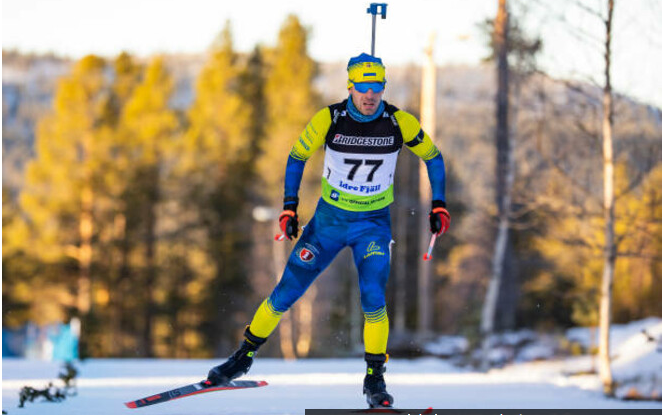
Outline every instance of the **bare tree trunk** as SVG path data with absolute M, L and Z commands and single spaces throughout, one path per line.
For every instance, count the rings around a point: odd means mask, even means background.
M 290 310 L 284 313 L 278 326 L 281 351 L 284 358 L 288 360 L 292 360 L 296 359 L 296 354 L 294 349 L 291 317 L 290 314 Z M 285 264 L 286 246 L 287 242 L 273 242 L 273 257 L 274 271 L 276 276 L 276 280 L 278 283 L 284 269 Z
M 109 305 L 110 317 L 108 335 L 109 350 L 111 357 L 120 357 L 123 349 L 122 338 L 122 315 L 123 311 L 122 302 L 122 286 L 123 270 L 127 255 L 124 249 L 117 247 L 120 249 L 114 249 L 112 255 L 113 278 L 109 287 Z M 118 244 L 124 244 L 126 228 L 126 215 L 122 212 L 117 212 L 114 217 L 114 241 Z
M 498 297 L 505 269 L 507 246 L 509 242 L 511 195 L 511 190 L 513 185 L 512 152 L 512 145 L 509 127 L 509 79 L 508 48 L 507 41 L 508 37 L 509 19 L 505 0 L 499 0 L 498 11 L 496 16 L 493 40 L 497 65 L 497 78 L 496 117 L 497 121 L 496 134 L 497 157 L 496 166 L 496 201 L 498 212 L 498 229 L 496 238 L 492 263 L 492 274 L 487 290 L 482 312 L 481 323 L 481 332 L 483 339 L 483 346 L 482 369 L 489 370 L 490 363 L 488 359 L 490 346 L 489 339 L 494 331 Z
M 614 212 L 614 165 L 612 128 L 613 122 L 613 110 L 612 89 L 610 76 L 611 56 L 611 35 L 614 0 L 608 0 L 608 15 L 605 21 L 606 30 L 605 47 L 605 83 L 603 99 L 603 120 L 602 124 L 603 146 L 603 158 L 604 198 L 603 202 L 605 231 L 604 262 L 601 290 L 599 317 L 600 332 L 599 339 L 599 355 L 600 361 L 599 374 L 606 395 L 613 395 L 614 388 L 610 362 L 610 333 L 612 301 L 612 290 L 617 247 L 614 232 L 615 223 Z
M 158 166 L 154 165 L 149 167 L 146 173 L 149 177 L 145 206 L 145 214 L 146 227 L 144 236 L 146 276 L 144 288 L 144 319 L 145 317 L 142 333 L 143 355 L 146 357 L 153 357 L 154 344 L 153 335 L 153 329 L 155 317 L 155 306 L 154 293 L 157 275 L 156 256 L 156 224 L 157 218 L 156 211 L 159 198 L 159 173 Z
M 82 210 L 80 215 L 79 230 L 80 235 L 79 262 L 78 297 L 78 310 L 81 315 L 85 315 L 90 312 L 92 304 L 91 298 L 92 294 L 91 273 L 92 251 L 92 236 L 93 230 L 92 207 L 93 193 L 91 188 L 87 186 L 82 190 Z
M 404 196 L 400 196 L 398 203 L 397 216 L 397 234 L 398 236 L 395 249 L 395 261 L 391 261 L 395 269 L 395 303 L 393 307 L 394 311 L 394 329 L 399 339 L 406 330 L 406 309 L 407 295 L 406 291 L 407 271 L 406 263 L 407 259 L 407 207 L 402 200 Z
M 436 103 L 436 68 L 433 57 L 434 37 L 434 32 L 430 37 L 428 45 L 425 50 L 426 60 L 423 69 L 421 96 L 421 125 L 434 141 L 436 136 Z M 418 334 L 420 338 L 427 337 L 432 332 L 433 310 L 432 269 L 430 261 L 419 261 L 418 278 Z M 425 227 L 431 199 L 431 190 L 429 186 L 428 174 L 424 163 L 420 163 L 419 193 L 421 218 L 418 225 Z M 424 234 L 419 240 L 420 252 L 427 252 L 429 241 Z
M 81 191 L 81 210 L 79 220 L 79 234 L 80 244 L 77 255 L 79 266 L 77 305 L 80 316 L 84 317 L 91 311 L 92 303 L 92 288 L 91 275 L 92 253 L 93 219 L 93 211 L 94 195 L 92 187 L 92 179 L 88 159 L 90 156 L 93 138 L 87 133 L 82 141 L 83 152 L 84 174 L 84 180 L 83 187 Z
M 303 297 L 300 299 L 298 307 L 298 337 L 296 347 L 296 351 L 299 357 L 307 357 L 311 348 L 313 333 L 313 306 L 317 293 L 317 286 L 311 286 Z
M 499 309 L 495 309 L 499 316 L 494 319 L 500 330 L 515 330 L 519 296 L 519 278 L 518 271 L 512 262 L 514 251 L 509 239 L 512 227 L 511 206 L 513 202 L 512 190 L 514 186 L 516 174 L 516 149 L 518 137 L 518 114 L 521 103 L 521 85 L 523 81 L 520 74 L 511 71 L 510 102 L 508 113 L 508 147 L 508 172 L 506 178 L 506 187 L 509 191 L 503 196 L 504 211 L 507 222 L 507 244 L 503 247 L 504 264 L 502 270 L 502 277 L 497 301 L 503 306 Z
M 93 304 L 93 290 L 91 269 L 93 251 L 92 242 L 94 226 L 93 218 L 94 198 L 90 160 L 93 141 L 92 133 L 84 133 L 81 145 L 82 149 L 83 181 L 80 197 L 81 204 L 79 218 L 79 247 L 75 250 L 79 268 L 79 272 L 77 284 L 77 310 L 82 323 L 81 338 L 81 350 L 83 355 L 87 355 L 89 351 L 90 320 Z
M 351 249 L 345 249 L 343 252 L 344 268 L 349 279 L 349 290 L 350 296 L 349 300 L 350 330 L 350 347 L 352 351 L 364 344 L 363 334 L 363 327 L 364 321 L 362 308 L 360 302 L 360 289 L 358 281 L 358 273 L 354 261 Z

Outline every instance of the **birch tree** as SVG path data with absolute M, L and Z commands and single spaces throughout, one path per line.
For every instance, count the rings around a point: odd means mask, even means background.
M 601 287 L 601 294 L 599 308 L 599 327 L 600 331 L 599 344 L 599 354 L 600 360 L 599 373 L 604 389 L 604 394 L 611 395 L 615 392 L 610 360 L 610 335 L 612 300 L 612 291 L 617 251 L 617 244 L 615 238 L 615 210 L 614 177 L 613 132 L 613 92 L 610 75 L 611 63 L 611 47 L 614 0 L 608 0 L 606 12 L 604 19 L 605 30 L 604 53 L 604 77 L 602 135 L 603 141 L 603 199 L 604 221 L 604 264 Z

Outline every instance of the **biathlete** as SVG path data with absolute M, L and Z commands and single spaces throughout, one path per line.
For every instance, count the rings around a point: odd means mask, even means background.
M 312 219 L 304 229 L 290 256 L 282 277 L 270 296 L 262 302 L 246 330 L 240 347 L 226 362 L 209 370 L 206 384 L 213 385 L 225 383 L 248 372 L 258 349 L 275 329 L 284 313 L 301 297 L 310 285 L 344 247 L 351 247 L 358 272 L 362 309 L 364 313 L 364 342 L 367 367 L 362 390 L 371 407 L 392 406 L 393 398 L 386 390 L 384 378 L 389 327 L 385 296 L 385 289 L 389 274 L 391 231 L 389 206 L 393 201 L 393 184 L 398 154 L 404 145 L 425 162 L 432 191 L 432 208 L 429 215 L 430 231 L 438 236 L 446 232 L 450 224 L 450 215 L 446 208 L 445 195 L 445 165 L 440 152 L 414 116 L 382 100 L 386 85 L 385 68 L 381 59 L 365 54 L 350 59 L 347 68 L 349 98 L 320 110 L 312 118 L 292 148 L 287 160 L 284 194 L 284 208 L 278 220 L 284 236 L 290 239 L 298 237 L 299 227 L 297 209 L 299 201 L 298 193 L 306 161 L 322 145 L 325 149 L 325 159 L 321 183 L 322 195 Z

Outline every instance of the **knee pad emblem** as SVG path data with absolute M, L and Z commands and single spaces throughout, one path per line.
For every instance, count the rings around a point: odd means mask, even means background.
M 312 261 L 315 257 L 315 254 L 310 250 L 306 248 L 302 248 L 299 253 L 299 258 L 304 262 L 308 263 Z

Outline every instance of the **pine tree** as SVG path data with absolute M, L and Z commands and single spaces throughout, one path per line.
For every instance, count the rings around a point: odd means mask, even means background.
M 141 287 L 141 310 L 138 314 L 142 316 L 139 348 L 143 356 L 153 356 L 153 323 L 155 316 L 155 292 L 158 288 L 157 283 L 157 209 L 161 198 L 160 191 L 161 186 L 160 169 L 165 154 L 172 146 L 173 138 L 179 127 L 179 122 L 175 111 L 169 108 L 169 101 L 173 92 L 174 82 L 164 65 L 163 59 L 155 58 L 145 70 L 142 82 L 134 88 L 122 111 L 119 127 L 120 133 L 125 139 L 123 153 L 129 157 L 129 168 L 126 195 L 131 194 L 133 204 L 125 204 L 127 210 L 132 209 L 139 219 L 134 233 L 142 244 L 143 260 L 143 269 L 141 283 L 132 285 Z
M 285 166 L 290 149 L 317 109 L 319 100 L 312 83 L 316 72 L 315 62 L 307 55 L 307 31 L 295 15 L 289 15 L 282 27 L 278 37 L 278 43 L 269 60 L 270 71 L 266 83 L 266 99 L 268 111 L 267 138 L 263 143 L 261 160 L 258 166 L 262 181 L 265 187 L 264 196 L 269 204 L 279 211 L 282 205 Z M 309 162 L 304 175 L 299 196 L 301 200 L 299 207 L 299 214 L 303 221 L 312 214 L 312 210 L 319 196 L 321 152 Z M 296 357 L 292 342 L 292 323 L 290 314 L 286 314 L 279 327 L 282 355 L 288 358 Z M 302 355 L 309 354 L 312 332 L 312 324 L 306 319 L 306 324 L 296 325 L 299 337 L 297 352 Z M 312 287 L 297 305 L 297 309 L 309 309 L 316 294 L 316 287 Z M 286 244 L 274 245 L 277 258 L 284 258 L 286 254 Z M 282 264 L 277 260 L 274 272 L 277 279 L 282 273 Z
M 113 64 L 115 76 L 112 88 L 114 98 L 115 110 L 115 114 L 119 119 L 122 108 L 130 98 L 135 88 L 141 80 L 142 70 L 142 65 L 138 64 L 132 56 L 128 52 L 123 52 L 116 57 Z
M 94 190 L 98 186 L 100 162 L 105 156 L 101 142 L 106 138 L 103 130 L 108 120 L 106 111 L 108 103 L 107 82 L 104 72 L 106 65 L 103 59 L 91 55 L 83 58 L 76 64 L 71 75 L 62 79 L 59 83 L 55 98 L 53 113 L 40 122 L 37 129 L 36 158 L 28 163 L 26 170 L 26 186 L 21 196 L 21 206 L 30 218 L 30 224 L 36 235 L 34 249 L 46 261 L 58 260 L 66 253 L 77 260 L 79 269 L 77 295 L 77 307 L 80 314 L 86 315 L 91 309 L 91 268 L 93 259 L 92 240 L 94 233 L 93 217 L 94 211 Z
M 248 159 L 248 127 L 250 123 L 251 109 L 247 106 L 239 85 L 242 68 L 237 54 L 233 49 L 233 42 L 230 23 L 227 22 L 225 28 L 212 45 L 209 59 L 196 81 L 196 98 L 188 115 L 190 126 L 185 138 L 185 152 L 194 156 L 187 159 L 183 168 L 197 174 L 196 183 L 212 183 L 216 180 L 225 180 L 234 174 L 229 169 L 239 158 Z
M 242 295 L 246 288 L 246 264 L 238 259 L 249 249 L 251 215 L 247 207 L 252 183 L 251 167 L 254 163 L 256 144 L 253 140 L 253 103 L 243 94 L 247 91 L 242 81 L 244 67 L 233 47 L 231 28 L 229 22 L 211 47 L 209 59 L 196 81 L 196 98 L 188 114 L 189 125 L 180 150 L 181 155 L 177 172 L 184 182 L 183 196 L 191 212 L 189 228 L 202 231 L 191 235 L 199 247 L 191 247 L 206 254 L 213 266 L 207 275 L 208 297 L 205 301 L 207 323 L 204 328 L 209 339 L 206 344 L 213 345 L 215 354 L 226 354 L 230 348 L 234 347 L 242 329 L 230 316 L 243 309 Z
M 269 62 L 270 70 L 266 83 L 266 98 L 268 110 L 267 139 L 263 144 L 262 160 L 259 165 L 262 178 L 266 186 L 266 196 L 272 205 L 281 206 L 284 180 L 284 169 L 290 149 L 321 103 L 313 85 L 313 80 L 316 74 L 316 64 L 307 54 L 307 31 L 294 14 L 287 17 L 280 31 L 276 48 L 272 52 Z M 307 171 L 312 174 L 304 177 L 304 188 L 300 195 L 306 200 L 316 200 L 319 196 L 311 195 L 307 185 L 319 185 L 320 170 L 310 167 Z M 307 202 L 300 205 L 307 206 Z
M 105 221 L 109 226 L 109 244 L 105 249 L 112 254 L 105 257 L 109 273 L 107 280 L 108 308 L 106 319 L 108 326 L 105 331 L 108 335 L 106 355 L 121 356 L 127 353 L 135 354 L 138 329 L 131 329 L 139 323 L 134 316 L 138 307 L 131 292 L 131 287 L 137 267 L 131 260 L 133 251 L 141 244 L 139 231 L 141 219 L 137 206 L 140 191 L 133 185 L 137 161 L 135 157 L 133 131 L 121 123 L 121 116 L 128 101 L 141 81 L 145 69 L 143 65 L 136 62 L 135 58 L 123 52 L 114 59 L 114 76 L 111 88 L 111 103 L 109 110 L 113 123 L 113 146 L 111 150 L 114 155 L 111 165 L 107 166 L 106 175 L 109 186 L 109 197 L 113 202 L 106 212 Z

